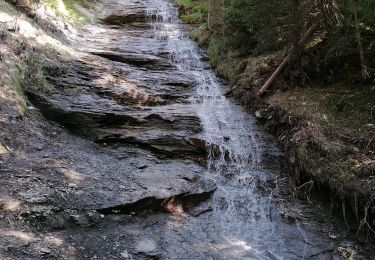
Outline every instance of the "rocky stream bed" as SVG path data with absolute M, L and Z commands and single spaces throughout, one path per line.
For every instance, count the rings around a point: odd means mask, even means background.
M 101 22 L 84 25 L 68 40 L 80 54 L 78 58 L 63 58 L 64 73 L 50 73 L 47 78 L 53 89 L 51 94 L 29 93 L 28 98 L 36 109 L 32 109 L 28 118 L 29 126 L 25 128 L 14 118 L 14 135 L 22 135 L 24 140 L 9 140 L 9 153 L 1 157 L 0 244 L 0 258 L 9 259 L 271 259 L 367 259 L 369 254 L 324 207 L 292 198 L 289 193 L 287 175 L 280 164 L 281 153 L 252 117 L 233 101 L 225 97 L 226 85 L 215 76 L 196 44 L 189 39 L 189 28 L 179 22 L 177 8 L 167 0 L 125 0 L 101 2 Z

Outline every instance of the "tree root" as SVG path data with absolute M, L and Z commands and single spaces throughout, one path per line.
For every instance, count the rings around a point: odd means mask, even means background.
M 359 234 L 362 228 L 365 224 L 368 229 L 369 230 L 375 234 L 375 230 L 372 227 L 370 223 L 368 223 L 367 219 L 368 215 L 368 211 L 371 205 L 371 201 L 369 201 L 366 205 L 364 209 L 364 216 L 362 220 L 360 222 L 359 227 L 356 234 L 357 235 Z
M 294 189 L 294 193 L 296 193 L 300 191 L 302 189 L 304 189 L 304 193 L 306 196 L 307 201 L 310 203 L 311 203 L 310 198 L 309 200 L 309 195 L 311 191 L 312 190 L 314 185 L 314 181 L 313 180 L 309 180 L 311 181 L 306 182 L 300 186 L 295 188 Z
M 354 194 L 354 207 L 356 219 L 359 223 L 358 205 L 358 203 L 357 194 Z
M 343 200 L 342 203 L 342 210 L 344 222 L 346 226 L 348 231 L 350 231 L 350 227 L 347 221 L 346 215 L 346 211 L 345 200 Z

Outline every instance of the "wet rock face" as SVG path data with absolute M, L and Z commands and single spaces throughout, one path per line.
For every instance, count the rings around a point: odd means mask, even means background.
M 72 214 L 86 219 L 84 210 L 95 211 L 104 215 L 129 215 L 140 216 L 159 213 L 180 214 L 191 210 L 211 197 L 216 188 L 215 184 L 202 178 L 207 155 L 205 142 L 202 138 L 202 126 L 196 110 L 189 100 L 195 91 L 195 79 L 177 70 L 170 60 L 169 54 L 155 37 L 150 21 L 154 18 L 147 16 L 146 7 L 138 5 L 115 11 L 103 17 L 102 22 L 111 27 L 99 27 L 82 31 L 87 33 L 81 37 L 89 41 L 76 43 L 82 52 L 81 58 L 70 57 L 61 61 L 61 69 L 56 69 L 58 62 L 48 60 L 43 63 L 48 82 L 54 87 L 50 94 L 35 92 L 28 93 L 28 98 L 42 113 L 49 120 L 57 122 L 71 132 L 84 140 L 93 141 L 106 151 L 104 155 L 93 151 L 90 156 L 83 152 L 82 161 L 74 163 L 72 167 L 62 168 L 58 172 L 65 176 L 83 176 L 84 181 L 69 183 L 63 205 L 84 211 Z M 71 225 L 69 214 L 51 211 L 41 223 L 48 228 L 67 227 Z M 147 243 L 137 253 L 150 256 Z M 118 150 L 125 151 L 125 154 L 118 154 Z M 49 227 L 47 223 L 57 223 Z
M 207 200 L 211 196 L 215 189 L 215 186 L 212 182 L 209 186 L 205 185 L 207 187 L 201 191 L 196 191 L 193 193 L 188 192 L 165 198 L 152 197 L 148 197 L 133 203 L 129 203 L 122 205 L 117 205 L 113 207 L 103 208 L 97 209 L 98 212 L 107 215 L 114 214 L 118 214 L 147 215 L 151 213 L 157 213 L 161 212 L 168 213 L 178 213 L 187 212 L 202 202 Z
M 38 106 L 47 118 L 59 122 L 75 133 L 102 144 L 134 146 L 147 150 L 162 158 L 190 158 L 195 160 L 200 163 L 204 163 L 206 154 L 205 142 L 199 138 L 201 130 L 199 119 L 186 109 L 184 114 L 177 114 L 176 111 L 184 109 L 184 105 L 175 105 L 137 110 L 132 110 L 118 105 L 113 101 L 94 95 L 81 95 L 68 97 L 56 94 L 49 97 L 40 96 L 30 93 L 28 98 Z M 112 104 L 113 110 L 110 110 Z
M 145 68 L 152 70 L 159 70 L 172 69 L 173 65 L 166 59 L 155 56 L 150 55 L 129 53 L 130 54 L 115 52 L 107 52 L 103 51 L 105 52 L 92 52 L 92 54 L 108 59 L 112 61 L 128 64 Z
M 112 35 L 113 47 L 107 45 L 101 50 L 96 48 L 105 40 L 103 36 L 97 39 L 97 43 L 88 43 L 96 47 L 95 51 L 89 49 L 86 59 L 72 59 L 65 62 L 61 73 L 52 73 L 56 70 L 50 68 L 50 62 L 45 62 L 45 70 L 47 74 L 49 83 L 54 86 L 53 94 L 47 95 L 40 93 L 28 93 L 29 100 L 37 106 L 48 119 L 56 121 L 68 128 L 72 132 L 101 144 L 108 144 L 114 146 L 134 146 L 148 151 L 161 158 L 189 158 L 201 164 L 205 164 L 206 152 L 205 142 L 201 138 L 202 126 L 194 108 L 190 103 L 189 98 L 195 90 L 194 79 L 178 71 L 165 56 L 165 51 L 159 52 L 157 48 L 150 48 L 153 52 L 138 50 L 130 43 L 129 49 L 117 48 L 117 35 Z M 127 30 L 117 30 L 110 29 L 111 34 L 118 33 L 120 38 Z M 134 40 L 137 44 L 140 40 L 138 35 Z
M 147 14 L 146 10 L 145 9 L 137 8 L 131 8 L 123 10 L 118 10 L 118 11 L 107 16 L 101 19 L 104 24 L 109 25 L 123 25 L 131 23 L 135 23 L 139 22 L 141 23 L 145 23 L 150 20 L 150 18 Z

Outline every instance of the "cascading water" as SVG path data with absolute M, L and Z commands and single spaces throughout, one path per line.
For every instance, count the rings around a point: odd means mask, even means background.
M 251 257 L 261 256 L 265 253 L 277 256 L 282 252 L 283 243 L 275 231 L 274 223 L 271 219 L 272 212 L 272 189 L 268 188 L 264 184 L 268 181 L 274 180 L 274 176 L 262 166 L 263 141 L 259 135 L 254 120 L 239 107 L 227 99 L 224 95 L 224 89 L 218 82 L 214 74 L 200 59 L 199 48 L 185 35 L 177 16 L 177 10 L 170 2 L 156 0 L 151 2 L 149 9 L 149 15 L 157 18 L 155 25 L 158 39 L 165 42 L 172 61 L 180 71 L 191 75 L 196 79 L 197 91 L 196 95 L 191 101 L 196 107 L 204 129 L 204 138 L 210 146 L 209 155 L 207 177 L 215 180 L 218 188 L 213 198 L 214 202 L 213 217 L 219 233 L 219 238 L 227 241 L 229 246 L 234 244 L 233 251 L 238 251 L 236 244 L 241 239 L 244 248 L 243 257 Z M 236 254 L 236 258 L 242 255 Z
M 307 235 L 298 220 L 292 225 L 283 221 L 277 212 L 275 198 L 279 192 L 277 185 L 280 170 L 277 163 L 278 151 L 261 132 L 256 125 L 255 120 L 240 107 L 225 97 L 225 87 L 218 80 L 213 72 L 202 60 L 199 48 L 187 35 L 187 30 L 179 21 L 177 8 L 167 0 L 149 0 L 148 5 L 148 13 L 154 27 L 155 39 L 162 47 L 163 55 L 168 54 L 171 62 L 176 66 L 178 70 L 189 77 L 194 78 L 196 85 L 196 94 L 191 99 L 191 105 L 195 107 L 204 129 L 203 138 L 207 143 L 209 148 L 209 154 L 206 177 L 212 179 L 218 187 L 212 199 L 212 210 L 204 219 L 200 218 L 192 220 L 183 227 L 179 227 L 179 233 L 189 245 L 185 251 L 184 255 L 179 257 L 183 259 L 192 259 L 209 257 L 227 259 L 302 259 L 309 255 L 313 255 L 316 248 L 309 241 L 314 234 Z M 183 245 L 178 250 L 171 245 L 171 251 L 180 251 Z M 274 159 L 271 163 L 264 160 L 270 157 Z

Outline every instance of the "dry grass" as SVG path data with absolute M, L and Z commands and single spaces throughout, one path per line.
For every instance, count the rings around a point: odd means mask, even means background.
M 283 92 L 278 92 L 267 99 L 270 104 L 279 106 L 285 111 L 290 112 L 294 115 L 309 121 L 325 132 L 335 132 L 342 136 L 354 139 L 362 139 L 370 141 L 375 135 L 375 89 L 370 88 L 372 86 L 352 87 L 341 86 L 339 87 L 313 88 L 296 88 Z

